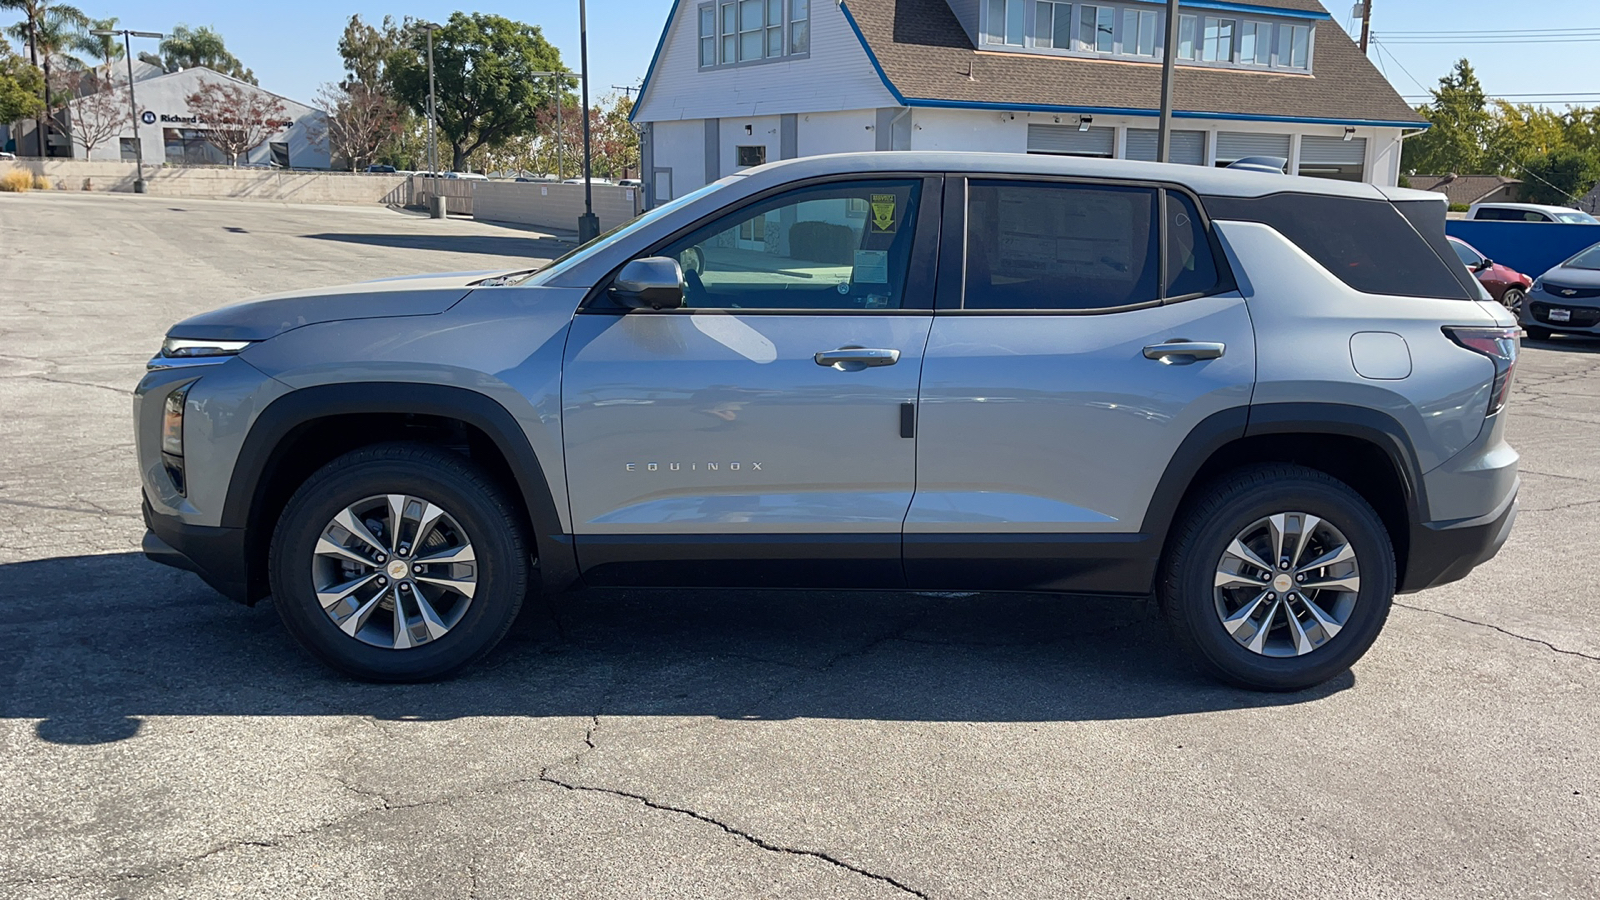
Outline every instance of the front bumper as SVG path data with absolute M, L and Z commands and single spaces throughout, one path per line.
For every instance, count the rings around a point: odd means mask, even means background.
M 234 601 L 242 603 L 251 603 L 252 593 L 248 574 L 244 529 L 187 524 L 177 517 L 155 513 L 147 499 L 143 504 L 144 519 L 148 529 L 142 543 L 142 551 L 149 560 L 198 574 L 207 584 Z
M 1600 333 L 1600 308 L 1595 299 L 1585 298 L 1568 300 L 1543 290 L 1527 294 L 1524 301 L 1520 324 L 1545 328 L 1555 331 L 1582 333 Z M 1554 310 L 1565 310 L 1568 315 L 1567 321 L 1556 321 L 1551 318 Z
M 1519 506 L 1520 478 L 1498 508 L 1482 516 L 1450 522 L 1416 524 L 1410 528 L 1410 543 L 1405 574 L 1399 593 L 1416 592 L 1462 579 L 1479 565 L 1493 558 L 1505 543 L 1513 526 Z

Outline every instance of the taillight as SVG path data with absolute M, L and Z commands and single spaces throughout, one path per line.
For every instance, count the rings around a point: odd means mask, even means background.
M 1448 326 L 1443 329 L 1444 333 L 1460 346 L 1488 357 L 1495 365 L 1495 375 L 1487 415 L 1493 415 L 1503 408 L 1508 398 L 1519 347 L 1518 335 L 1520 331 L 1515 327 L 1462 327 Z

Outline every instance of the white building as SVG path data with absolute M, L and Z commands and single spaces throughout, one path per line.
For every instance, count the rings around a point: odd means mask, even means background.
M 834 152 L 917 149 L 981 150 L 1154 160 L 1166 3 L 1132 0 L 1084 3 L 1043 0 L 677 0 L 656 50 L 632 118 L 643 130 L 643 170 L 653 203 L 678 196 L 738 169 L 771 160 Z M 1172 157 L 1175 162 L 1220 166 L 1252 154 L 1287 158 L 1292 172 L 1393 185 L 1399 176 L 1401 139 L 1427 126 L 1315 0 L 1194 1 L 1182 4 Z
M 222 153 L 204 139 L 209 126 L 191 111 L 188 99 L 207 83 L 236 85 L 281 101 L 284 112 L 274 133 L 246 153 L 242 163 L 301 169 L 330 169 L 327 113 L 201 66 L 169 73 L 139 61 L 134 70 L 134 97 L 139 114 L 137 133 L 130 127 L 126 96 L 120 93 L 128 81 L 124 67 L 115 66 L 114 85 L 123 106 L 120 133 L 96 145 L 87 155 L 79 142 L 73 141 L 72 158 L 81 159 L 134 161 L 138 139 L 146 164 L 227 165 Z M 78 119 L 86 97 L 69 102 L 66 118 L 69 130 Z

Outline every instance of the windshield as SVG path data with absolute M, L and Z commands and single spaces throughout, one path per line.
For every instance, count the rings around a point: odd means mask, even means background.
M 731 179 L 725 178 L 700 188 L 644 213 L 628 222 L 610 230 L 562 255 L 537 271 L 534 281 L 543 282 L 558 275 L 592 253 L 613 245 L 627 237 L 646 225 L 724 186 Z
M 1600 270 L 1600 244 L 1596 244 L 1580 252 L 1561 265 L 1565 268 L 1570 268 L 1592 270 Z
M 1585 212 L 1578 211 L 1555 213 L 1557 220 L 1563 223 L 1584 224 L 1600 224 L 1599 220 Z

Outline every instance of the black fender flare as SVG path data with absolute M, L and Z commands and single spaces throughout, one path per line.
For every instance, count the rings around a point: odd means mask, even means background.
M 535 533 L 542 583 L 546 591 L 559 591 L 577 583 L 579 576 L 572 540 L 564 531 L 545 470 L 513 414 L 492 397 L 463 387 L 410 382 L 364 382 L 313 386 L 294 390 L 272 401 L 253 421 L 233 468 L 221 517 L 222 527 L 250 528 L 253 510 L 260 510 L 279 446 L 298 429 L 314 421 L 342 415 L 359 414 L 429 415 L 459 420 L 481 431 L 491 440 L 510 468 Z
M 1141 525 L 1141 533 L 1154 537 L 1164 549 L 1166 539 L 1182 502 L 1206 464 L 1228 445 L 1243 438 L 1273 435 L 1335 435 L 1357 438 L 1378 447 L 1389 459 L 1401 481 L 1410 531 L 1414 533 L 1426 518 L 1428 508 L 1423 475 L 1414 445 L 1402 425 L 1388 413 L 1374 408 L 1323 402 L 1286 402 L 1241 406 L 1220 411 L 1199 422 L 1180 444 L 1159 481 Z

